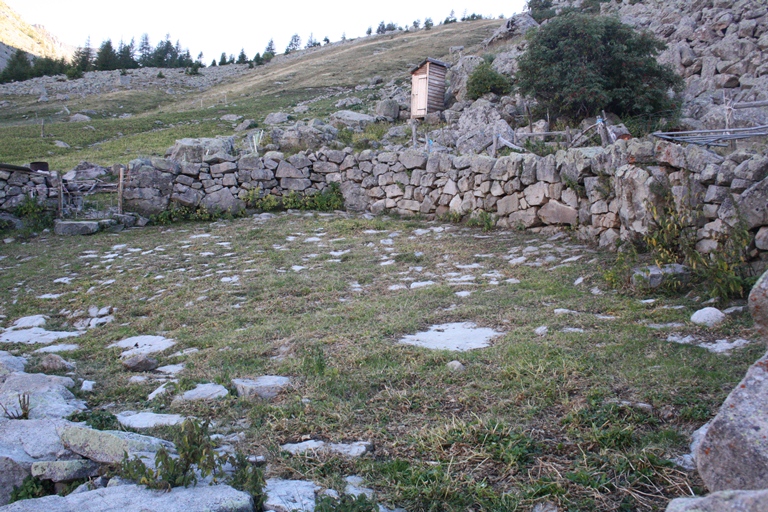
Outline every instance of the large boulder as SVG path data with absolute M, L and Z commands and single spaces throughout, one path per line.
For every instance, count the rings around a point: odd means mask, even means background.
M 331 124 L 337 127 L 346 127 L 356 129 L 361 129 L 370 124 L 375 122 L 375 117 L 361 113 L 347 110 L 343 110 L 331 114 L 330 118 Z
M 219 153 L 230 155 L 234 154 L 234 137 L 218 137 L 216 138 L 186 138 L 176 141 L 175 145 L 169 150 L 171 160 L 179 162 L 202 163 L 204 156 Z
M 395 100 L 389 99 L 378 101 L 375 107 L 375 111 L 377 115 L 386 118 L 390 121 L 397 120 L 399 115 L 400 107 L 399 103 Z
M 515 15 L 505 20 L 505 23 L 494 32 L 491 37 L 482 42 L 483 46 L 486 47 L 496 42 L 502 41 L 516 37 L 525 36 L 528 31 L 538 27 L 539 23 L 531 16 L 529 12 L 524 12 Z
M 228 188 L 224 188 L 205 195 L 199 204 L 211 212 L 224 212 L 236 214 L 242 211 L 245 207 L 245 203 L 241 200 L 235 197 Z
M 749 309 L 753 319 L 756 328 L 761 335 L 768 341 L 768 271 L 766 271 L 759 279 L 751 291 L 748 299 Z
M 763 490 L 747 491 L 722 491 L 713 493 L 705 497 L 685 498 L 678 498 L 671 501 L 667 507 L 666 512 L 763 512 L 768 510 L 768 488 Z
M 755 490 L 768 488 L 768 353 L 749 368 L 745 377 L 728 396 L 710 425 L 707 432 L 694 453 L 699 473 L 709 490 L 713 492 L 724 490 Z
M 85 403 L 75 397 L 69 389 L 74 386 L 74 381 L 68 377 L 64 377 L 41 374 L 32 374 L 17 372 L 6 376 L 0 386 L 0 403 L 10 411 L 20 412 L 20 398 L 26 394 L 29 399 L 29 411 L 28 415 L 29 419 L 62 418 L 86 409 Z
M 98 489 L 91 491 L 71 494 L 65 497 L 54 495 L 40 498 L 19 501 L 2 508 L 3 512 L 139 512 L 149 511 L 180 512 L 251 512 L 253 508 L 253 499 L 249 494 L 225 485 L 186 487 L 176 487 L 169 491 L 153 491 L 138 485 L 123 485 Z
M 54 224 L 54 233 L 57 235 L 65 236 L 88 235 L 93 234 L 99 231 L 99 221 L 69 221 L 57 220 Z
M 119 464 L 126 453 L 130 459 L 134 456 L 152 456 L 163 447 L 168 451 L 175 452 L 173 443 L 156 438 L 128 432 L 118 431 L 100 431 L 85 427 L 72 425 L 63 427 L 59 431 L 59 436 L 64 446 L 71 451 L 91 460 L 105 464 Z
M 459 101 L 463 101 L 467 99 L 467 82 L 470 75 L 483 61 L 482 57 L 471 55 L 461 57 L 455 65 L 450 68 L 449 75 L 450 85 L 448 91 L 449 95 Z
M 764 225 L 768 225 L 768 201 L 765 199 L 768 198 L 768 177 L 753 185 L 743 192 L 737 201 L 738 210 L 743 215 L 749 229 L 757 228 Z

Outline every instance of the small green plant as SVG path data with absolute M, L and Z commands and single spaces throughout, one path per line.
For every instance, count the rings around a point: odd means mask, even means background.
M 69 421 L 78 422 L 84 422 L 91 427 L 98 430 L 115 430 L 119 428 L 119 424 L 115 415 L 107 411 L 101 410 L 92 410 L 90 411 L 79 411 L 72 414 L 67 418 Z
M 38 498 L 55 494 L 54 483 L 49 480 L 41 480 L 38 478 L 30 475 L 25 478 L 20 486 L 14 486 L 10 496 L 9 503 L 29 499 Z
M 337 137 L 340 142 L 346 146 L 352 146 L 353 142 L 354 131 L 349 128 L 343 128 L 338 131 Z
M 234 474 L 227 480 L 235 487 L 250 493 L 259 504 L 263 503 L 263 476 L 260 470 L 248 462 L 244 455 L 240 454 L 233 456 L 227 454 L 218 455 L 209 434 L 207 423 L 201 423 L 196 420 L 187 419 L 182 423 L 179 434 L 175 441 L 178 457 L 174 457 L 163 447 L 155 454 L 155 469 L 148 468 L 137 456 L 130 460 L 126 455 L 123 460 L 119 472 L 122 477 L 132 480 L 151 489 L 168 490 L 174 487 L 196 485 L 198 477 L 205 478 L 212 476 L 214 482 L 225 478 L 224 466 L 230 464 L 235 467 Z
M 24 227 L 21 234 L 27 236 L 32 233 L 40 231 L 44 229 L 49 228 L 53 225 L 53 216 L 52 212 L 46 209 L 44 204 L 40 203 L 35 198 L 27 197 L 13 210 L 13 214 L 22 219 L 24 223 Z
M 285 209 L 303 209 L 305 203 L 305 199 L 302 195 L 295 191 L 291 191 L 287 194 L 283 195 L 282 204 Z
M 18 411 L 6 408 L 1 402 L 0 404 L 6 417 L 11 420 L 24 420 L 29 419 L 30 405 L 30 400 L 29 393 L 20 393 L 17 398 L 19 406 Z
M 164 79 L 165 77 L 165 76 L 162 71 L 159 71 L 157 75 L 157 78 L 160 79 Z
M 470 99 L 477 99 L 487 93 L 494 93 L 500 95 L 508 94 L 512 89 L 512 85 L 509 78 L 494 70 L 488 61 L 484 60 L 471 74 L 467 82 L 467 94 Z
M 642 239 L 650 250 L 655 263 L 660 266 L 665 264 L 676 263 L 684 264 L 692 269 L 694 276 L 694 281 L 704 286 L 711 297 L 726 300 L 733 297 L 741 297 L 749 290 L 754 279 L 749 273 L 746 263 L 746 253 L 750 239 L 750 234 L 744 222 L 740 219 L 733 228 L 724 223 L 725 231 L 715 238 L 719 248 L 707 254 L 702 254 L 696 249 L 698 225 L 701 212 L 693 208 L 689 197 L 676 202 L 669 191 L 663 191 L 661 206 L 649 202 L 648 209 L 654 222 Z
M 495 216 L 490 213 L 485 211 L 480 212 L 471 216 L 466 223 L 468 227 L 478 227 L 482 229 L 482 231 L 487 232 L 493 230 L 495 227 L 496 221 Z
M 379 508 L 375 501 L 362 494 L 358 496 L 344 495 L 341 496 L 337 501 L 328 496 L 323 496 L 318 499 L 314 510 L 317 512 L 377 512 Z
M 321 192 L 310 197 L 311 202 L 310 209 L 326 212 L 344 209 L 344 199 L 339 182 L 332 182 Z
M 455 224 L 461 223 L 462 217 L 461 213 L 454 211 L 450 211 L 440 216 L 440 220 L 444 222 L 449 222 Z
M 603 273 L 603 277 L 611 288 L 622 290 L 629 290 L 631 286 L 630 280 L 632 275 L 633 268 L 635 267 L 637 260 L 637 250 L 634 244 L 627 242 L 619 248 L 618 254 L 615 261 L 611 267 Z

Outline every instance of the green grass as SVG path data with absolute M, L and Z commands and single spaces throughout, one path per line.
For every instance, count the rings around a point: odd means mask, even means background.
M 86 310 L 90 305 L 116 307 L 115 321 L 77 338 L 82 348 L 65 356 L 77 362 L 77 377 L 97 381 L 94 393 L 83 395 L 92 409 L 175 412 L 214 420 L 216 433 L 244 432 L 243 451 L 270 457 L 270 476 L 312 479 L 321 485 L 342 490 L 344 476 L 359 473 L 378 494 L 378 501 L 417 510 L 527 510 L 544 498 L 570 510 L 662 510 L 670 499 L 702 486 L 697 476 L 682 472 L 664 461 L 687 451 L 688 435 L 714 414 L 727 393 L 761 351 L 756 343 L 727 357 L 664 341 L 668 332 L 651 330 L 640 322 L 685 322 L 698 305 L 683 297 L 665 296 L 650 307 L 636 297 L 611 291 L 593 296 L 590 287 L 610 290 L 601 275 L 616 256 L 596 253 L 569 240 L 550 242 L 522 232 L 497 230 L 490 237 L 477 228 L 413 220 L 348 218 L 286 213 L 262 224 L 249 218 L 211 223 L 187 223 L 79 238 L 39 237 L 3 246 L 0 287 L 9 291 L 0 301 L 0 311 L 9 322 L 27 314 L 49 314 L 51 324 L 64 329 L 72 322 L 66 311 Z M 171 405 L 172 392 L 150 403 L 145 399 L 158 383 L 130 384 L 111 342 L 138 334 L 164 334 L 178 343 L 159 357 L 161 364 L 185 363 L 175 390 L 189 389 L 199 382 L 217 382 L 231 388 L 230 379 L 282 374 L 293 378 L 293 386 L 270 402 L 240 400 L 234 395 L 210 404 Z M 488 348 L 460 354 L 396 344 L 399 338 L 439 323 L 467 321 L 506 333 Z M 279 445 L 309 438 L 335 442 L 372 440 L 375 453 L 353 462 L 330 456 L 290 457 L 280 454 Z M 509 265 L 503 256 L 530 246 L 561 259 L 584 253 L 583 259 L 557 269 Z M 708 334 L 686 325 L 682 332 L 724 337 L 749 337 L 750 321 L 736 317 Z M 403 279 L 434 280 L 437 285 L 417 290 L 389 290 Z M 449 284 L 450 273 L 476 276 L 473 287 Z M 651 403 L 651 413 L 615 404 L 611 400 Z M 461 374 L 449 371 L 445 365 L 456 358 L 467 367 Z M 446 230 L 417 237 L 414 229 L 439 227 Z M 168 354 L 191 347 L 199 351 L 180 358 Z M 575 309 L 580 315 L 553 315 L 555 308 Z M 549 335 L 541 337 L 532 332 L 540 325 L 549 325 Z M 51 283 L 66 274 L 75 277 L 70 285 Z M 37 361 L 31 347 L 11 347 Z M 460 288 L 474 291 L 467 299 L 453 295 Z M 238 284 L 220 282 L 223 276 L 240 276 Z M 40 294 L 65 293 L 57 299 L 36 299 Z M 303 241 L 319 234 L 323 246 Z M 584 333 L 562 332 L 564 327 L 583 328 Z M 475 263 L 484 268 L 460 269 L 455 266 Z M 614 315 L 616 320 L 599 320 L 594 314 Z M 393 246 L 381 244 L 394 231 Z M 580 287 L 571 285 L 579 276 L 586 279 Z M 683 305 L 683 309 L 664 309 L 664 305 Z M 497 277 L 481 275 L 495 269 Z

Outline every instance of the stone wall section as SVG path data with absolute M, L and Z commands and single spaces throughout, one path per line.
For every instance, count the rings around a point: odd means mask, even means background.
M 126 209 L 145 215 L 155 214 L 175 205 L 236 213 L 245 209 L 247 199 L 271 194 L 279 197 L 291 192 L 309 195 L 319 193 L 331 183 L 339 183 L 348 210 L 378 213 L 387 211 L 430 218 L 453 215 L 462 217 L 487 212 L 495 216 L 498 227 L 529 229 L 570 226 L 583 238 L 605 248 L 614 248 L 619 240 L 636 239 L 646 233 L 651 220 L 650 204 L 660 205 L 671 196 L 678 205 L 686 204 L 702 213 L 697 248 L 704 253 L 717 249 L 717 239 L 730 228 L 743 221 L 754 237 L 750 257 L 768 259 L 768 157 L 737 150 L 725 158 L 702 147 L 639 139 L 618 142 L 608 147 L 577 148 L 542 157 L 532 154 L 516 154 L 494 158 L 482 155 L 455 155 L 408 150 L 398 152 L 319 149 L 288 155 L 273 150 L 261 156 L 250 154 L 237 155 L 231 138 L 180 140 L 164 158 L 147 158 L 131 161 L 124 196 Z M 20 196 L 30 193 L 48 199 L 55 196 L 54 177 L 3 172 L 0 176 L 0 209 L 9 210 L 21 201 Z

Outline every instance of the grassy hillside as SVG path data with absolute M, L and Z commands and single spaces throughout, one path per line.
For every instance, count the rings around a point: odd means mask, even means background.
M 52 169 L 66 170 L 83 160 L 106 165 L 128 161 L 139 156 L 160 155 L 178 138 L 233 134 L 232 124 L 219 121 L 221 115 L 234 113 L 261 122 L 268 113 L 286 109 L 340 87 L 351 89 L 377 75 L 386 81 L 397 79 L 407 83 L 410 67 L 427 57 L 448 59 L 449 46 L 475 47 L 501 24 L 499 20 L 480 20 L 435 27 L 431 30 L 363 38 L 278 58 L 268 65 L 249 70 L 238 78 L 203 91 L 197 89 L 175 90 L 171 95 L 160 89 L 120 90 L 82 97 L 73 95 L 66 101 L 37 102 L 38 95 L 32 94 L 0 97 L 11 104 L 0 109 L 0 138 L 4 143 L 0 151 L 0 161 L 17 164 L 38 160 L 50 161 Z M 334 110 L 335 98 L 310 103 L 310 110 L 301 116 L 308 119 L 327 115 Z M 64 105 L 73 113 L 85 110 L 96 112 L 89 123 L 68 123 Z M 72 148 L 58 148 L 54 141 L 64 141 Z M 116 116 L 130 112 L 133 116 L 123 120 Z M 165 74 L 183 72 L 178 70 L 164 70 Z M 41 126 L 44 122 L 44 134 L 41 138 Z M 360 94 L 368 96 L 370 89 Z

